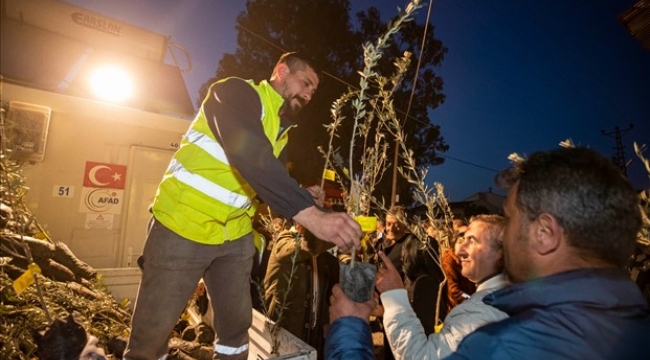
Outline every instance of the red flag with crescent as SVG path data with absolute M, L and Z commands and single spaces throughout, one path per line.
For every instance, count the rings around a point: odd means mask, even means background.
M 110 164 L 94 162 L 86 162 L 83 185 L 84 187 L 99 188 L 124 189 L 126 180 L 126 171 L 127 167 L 122 165 Z

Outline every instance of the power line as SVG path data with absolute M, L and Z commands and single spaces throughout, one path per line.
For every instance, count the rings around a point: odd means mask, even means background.
M 418 79 L 421 62 L 424 52 L 424 48 L 426 41 L 426 36 L 433 3 L 433 0 L 431 0 L 429 3 L 426 21 L 422 37 L 420 52 L 414 75 L 413 83 L 407 107 L 407 109 L 404 121 L 404 127 L 408 119 Z M 397 196 L 397 186 L 398 164 L 399 151 L 398 150 L 398 139 L 396 136 L 395 143 L 395 150 L 393 162 L 392 187 L 391 198 L 391 207 L 395 205 Z
M 464 160 L 453 157 L 448 155 L 440 154 L 441 157 L 459 162 L 464 164 L 491 171 L 492 172 L 498 173 L 502 170 L 497 170 L 492 168 L 480 165 Z
M 244 31 L 264 42 L 283 53 L 288 51 L 265 37 L 256 33 L 256 32 L 239 24 L 237 26 Z M 447 159 L 459 162 L 468 165 L 494 172 L 499 172 L 499 170 L 494 169 L 450 156 L 449 155 L 445 155 L 441 152 L 437 152 L 438 156 Z M 395 109 L 396 112 L 402 115 L 407 119 L 415 121 L 424 126 L 433 126 L 435 125 L 428 121 L 424 121 L 409 115 L 405 112 L 399 109 Z M 332 74 L 323 71 L 322 73 L 330 78 L 335 80 L 354 90 L 359 90 L 359 88 Z M 427 23 L 429 19 L 427 16 Z
M 288 51 L 280 46 L 249 29 L 238 24 L 238 27 L 261 40 L 284 53 Z M 359 90 L 359 88 L 332 74 L 325 71 L 322 71 L 323 74 L 329 77 L 354 90 Z M 413 120 L 424 126 L 428 126 L 432 125 L 430 122 L 419 119 L 409 115 L 405 112 L 399 109 L 395 109 L 396 112 L 402 115 L 411 120 Z

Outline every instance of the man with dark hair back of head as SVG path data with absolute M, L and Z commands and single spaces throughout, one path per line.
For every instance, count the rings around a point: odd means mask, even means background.
M 612 162 L 592 150 L 583 148 L 570 148 L 535 153 L 516 168 L 504 207 L 507 223 L 504 235 L 504 256 L 506 272 L 516 284 L 487 296 L 484 302 L 509 314 L 510 318 L 481 328 L 467 337 L 450 359 L 619 359 L 636 360 L 647 359 L 650 353 L 650 311 L 639 290 L 622 268 L 631 254 L 641 222 L 638 195 Z

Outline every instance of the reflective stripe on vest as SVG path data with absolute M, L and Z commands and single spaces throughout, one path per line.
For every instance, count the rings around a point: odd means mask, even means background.
M 256 208 L 255 191 L 230 163 L 224 151 L 225 147 L 213 133 L 208 120 L 204 111 L 205 102 L 209 99 L 216 102 L 208 95 L 181 142 L 160 184 L 152 205 L 152 211 L 157 220 L 174 232 L 186 238 L 200 243 L 213 245 L 240 238 L 252 231 L 251 217 Z M 280 126 L 281 120 L 278 113 L 284 101 L 281 95 L 265 80 L 256 85 L 248 80 L 249 85 L 258 93 L 261 104 L 262 115 L 260 119 L 264 134 L 272 147 L 274 156 L 278 157 L 288 140 L 287 129 L 281 131 Z M 233 81 L 245 80 L 232 78 Z M 235 104 L 240 107 L 247 104 Z M 209 94 L 213 94 L 212 87 Z
M 208 196 L 225 204 L 238 208 L 247 208 L 251 206 L 251 201 L 248 197 L 230 191 L 206 179 L 199 175 L 192 173 L 183 167 L 176 159 L 172 159 L 169 169 L 175 178 L 181 182 L 192 187 Z
M 188 141 L 196 145 L 208 153 L 213 157 L 225 164 L 230 165 L 227 158 L 225 152 L 219 143 L 215 141 L 208 136 L 191 128 L 190 128 L 185 137 Z
M 249 345 L 247 344 L 241 346 L 236 348 L 217 344 L 215 344 L 214 351 L 217 353 L 225 355 L 236 355 L 246 352 L 244 351 L 248 351 Z

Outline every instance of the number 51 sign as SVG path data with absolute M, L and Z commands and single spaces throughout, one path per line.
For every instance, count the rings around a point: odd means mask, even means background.
M 53 191 L 52 196 L 55 197 L 73 197 L 74 195 L 74 186 L 62 185 L 54 185 L 53 187 Z

